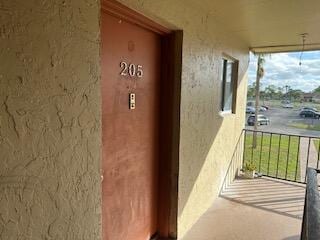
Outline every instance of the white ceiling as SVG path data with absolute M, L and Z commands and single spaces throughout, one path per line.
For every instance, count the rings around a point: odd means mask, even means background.
M 306 49 L 311 50 L 320 49 L 320 0 L 187 0 L 192 4 L 209 11 L 210 14 L 216 18 L 216 20 L 222 23 L 235 34 L 242 38 L 251 47 L 253 51 L 260 52 L 269 52 L 288 51 L 301 50 L 302 37 L 299 35 L 303 33 L 308 33 L 306 40 Z

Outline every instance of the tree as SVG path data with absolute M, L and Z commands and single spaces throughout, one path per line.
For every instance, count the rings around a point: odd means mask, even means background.
M 248 86 L 247 95 L 248 98 L 250 99 L 254 98 L 255 94 L 255 83 L 253 83 L 253 84 Z
M 289 95 L 289 91 L 291 91 L 292 90 L 290 86 L 288 85 L 286 85 L 284 86 L 285 90 L 285 99 L 288 100 L 290 99 Z
M 301 90 L 295 89 L 291 89 L 288 91 L 288 95 L 290 99 L 296 101 L 300 101 L 304 92 Z
M 283 99 L 284 94 L 283 93 L 283 87 L 278 87 L 277 90 L 276 94 L 278 99 L 280 100 Z
M 274 85 L 270 85 L 266 87 L 265 90 L 265 96 L 269 98 L 270 99 L 274 99 L 276 97 L 276 93 L 277 87 Z
M 265 60 L 263 56 L 264 55 L 259 54 L 258 57 L 257 65 L 256 80 L 255 99 L 255 114 L 254 131 L 258 131 L 257 130 L 258 122 L 259 101 L 260 95 L 260 80 L 263 78 L 264 74 L 264 67 L 263 67 Z M 253 134 L 253 148 L 256 148 L 257 144 L 257 133 L 255 132 Z
M 313 92 L 318 93 L 320 93 L 320 86 L 318 87 L 317 88 L 313 90 Z

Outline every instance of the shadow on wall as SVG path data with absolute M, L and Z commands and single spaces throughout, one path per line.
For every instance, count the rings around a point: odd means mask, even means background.
M 212 172 L 210 176 L 209 182 L 205 183 L 208 187 L 205 189 L 210 189 L 217 188 L 217 195 L 226 177 L 226 173 L 238 140 L 240 136 L 241 132 L 236 130 L 237 127 L 241 131 L 243 126 L 236 126 L 237 120 L 228 119 L 225 121 L 230 121 L 230 126 L 226 126 L 230 134 L 225 134 L 226 139 L 216 141 L 223 124 L 224 118 L 219 115 L 215 108 L 212 109 L 213 102 L 211 105 L 212 118 L 208 119 L 207 109 L 204 109 L 204 103 L 200 101 L 208 101 L 207 97 L 202 95 L 200 100 L 198 96 L 196 100 L 193 101 L 189 99 L 189 107 L 188 112 L 199 117 L 195 118 L 184 118 L 183 127 L 188 136 L 184 136 L 182 132 L 180 145 L 186 148 L 190 148 L 188 152 L 192 156 L 181 156 L 182 159 L 192 159 L 189 164 L 184 163 L 180 165 L 180 173 L 183 173 L 182 177 L 183 182 L 179 181 L 179 218 L 182 215 L 190 199 L 193 190 L 200 185 L 198 180 L 200 175 L 204 172 Z M 238 88 L 242 87 L 241 83 L 245 84 L 245 70 L 239 76 Z M 223 165 L 218 157 L 228 155 L 230 154 L 225 152 L 231 150 L 230 157 Z M 208 197 L 212 198 L 213 190 L 203 193 L 208 195 Z M 238 94 L 237 101 L 239 104 L 239 99 L 245 97 Z M 237 112 L 237 118 L 241 118 L 242 114 L 241 112 Z M 219 97 L 215 97 L 212 101 L 220 101 Z M 210 95 L 212 96 L 212 89 L 209 89 Z M 222 146 L 225 146 L 226 148 L 217 149 Z M 189 137 L 187 137 L 192 135 L 192 142 Z M 212 152 L 213 146 L 215 147 L 214 152 Z M 214 159 L 208 161 L 209 158 Z M 217 186 L 213 184 L 219 184 Z

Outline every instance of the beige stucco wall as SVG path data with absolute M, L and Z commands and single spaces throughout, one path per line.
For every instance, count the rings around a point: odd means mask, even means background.
M 0 210 L 0 240 L 32 240 L 57 239 L 61 240 L 100 239 L 101 232 L 100 209 L 100 129 L 100 105 L 99 26 L 100 6 L 97 0 L 65 0 L 58 1 L 30 0 L 26 1 L 16 0 L 0 0 L 0 7 Z
M 244 124 L 244 113 L 247 78 L 246 73 L 248 65 L 248 47 L 233 33 L 227 30 L 223 24 L 218 22 L 199 7 L 200 1 L 193 1 L 194 4 L 179 0 L 163 0 L 159 1 L 149 0 L 121 0 L 121 2 L 159 22 L 167 26 L 173 26 L 184 31 L 182 79 L 180 161 L 179 184 L 178 233 L 180 239 L 209 206 L 219 193 L 229 163 Z M 228 54 L 240 61 L 239 74 L 239 81 L 237 114 L 221 116 L 219 113 L 221 93 L 221 57 L 223 52 Z
M 100 12 L 98 0 L 82 0 L 54 1 L 32 0 L 27 1 L 9 0 L 1 0 L 0 5 L 0 195 L 0 239 L 68 239 L 100 239 L 101 230 L 100 211 L 101 206 L 100 183 L 101 118 L 100 107 L 99 18 Z M 210 205 L 218 193 L 221 186 L 238 137 L 243 126 L 246 84 L 246 72 L 248 64 L 248 48 L 234 34 L 197 7 L 198 1 L 191 5 L 182 0 L 122 0 L 120 1 L 167 26 L 175 27 L 184 31 L 181 113 L 181 128 L 178 231 L 181 238 Z M 238 100 L 237 114 L 221 116 L 219 112 L 221 93 L 221 57 L 222 51 L 240 60 Z

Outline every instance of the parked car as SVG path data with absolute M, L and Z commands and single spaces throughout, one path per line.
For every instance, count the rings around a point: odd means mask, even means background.
M 258 125 L 266 125 L 270 124 L 270 120 L 265 116 L 261 114 L 259 114 L 258 117 L 257 122 L 258 120 Z M 253 114 L 254 115 L 250 115 L 247 120 L 247 122 L 249 126 L 253 126 L 255 121 L 255 115 Z
M 317 112 L 319 111 L 315 108 L 311 107 L 304 107 L 300 109 L 300 111 L 309 110 Z
M 293 104 L 291 103 L 283 103 L 282 106 L 284 108 L 293 108 Z
M 319 119 L 320 117 L 320 112 L 315 111 L 311 110 L 304 110 L 300 112 L 299 115 L 300 117 L 309 118 L 315 118 Z
M 246 109 L 246 113 L 253 114 L 255 113 L 255 108 L 250 106 L 247 106 Z
M 267 108 L 266 108 L 262 106 L 259 108 L 260 113 L 261 112 L 263 112 L 267 111 Z
M 266 105 L 264 105 L 260 106 L 268 110 L 270 109 L 270 107 Z
M 248 101 L 247 104 L 248 107 L 254 107 L 255 105 L 255 101 Z

